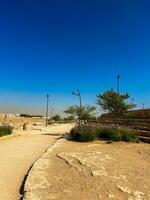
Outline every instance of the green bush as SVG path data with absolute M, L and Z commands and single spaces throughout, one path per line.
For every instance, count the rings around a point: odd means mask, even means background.
M 102 139 L 116 141 L 120 141 L 121 139 L 121 135 L 116 129 L 112 128 L 99 128 L 97 131 L 97 137 Z
M 0 137 L 7 135 L 10 135 L 12 132 L 12 127 L 8 126 L 0 126 Z
M 136 133 L 129 130 L 120 130 L 121 135 L 122 137 L 122 141 L 131 142 L 137 142 L 138 140 L 138 135 Z
M 93 141 L 96 137 L 96 135 L 94 129 L 90 128 L 92 127 L 85 126 L 81 126 L 83 127 L 76 127 L 71 130 L 70 135 L 71 138 L 76 141 L 85 142 Z
M 136 142 L 138 141 L 138 137 L 136 133 L 131 131 L 131 130 L 120 129 L 110 128 L 98 127 L 100 128 L 89 126 L 84 126 L 80 127 L 76 127 L 71 130 L 70 135 L 70 136 L 73 140 L 83 142 L 87 142 L 92 141 L 97 138 L 112 141 L 121 141 L 132 142 Z
M 116 141 L 124 141 L 129 142 L 134 141 L 132 142 L 137 141 L 138 141 L 138 137 L 136 133 L 130 130 L 121 129 L 117 129 L 117 130 L 114 128 L 99 128 L 97 131 L 97 137 L 100 138 L 107 140 Z

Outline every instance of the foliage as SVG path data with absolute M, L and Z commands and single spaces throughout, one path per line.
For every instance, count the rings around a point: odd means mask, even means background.
M 37 115 L 25 114 L 20 114 L 20 117 L 40 117 L 38 118 L 42 117 L 40 118 L 44 117 L 41 115 Z
M 130 109 L 136 106 L 135 104 L 127 103 L 126 101 L 129 97 L 128 93 L 122 94 L 120 94 L 112 89 L 106 91 L 102 94 L 97 95 L 97 104 L 101 106 L 103 109 L 107 111 L 116 119 L 119 117 L 123 116 L 125 112 L 126 112 Z
M 96 137 L 95 131 L 90 128 L 91 127 L 85 126 L 81 126 L 83 127 L 76 127 L 71 130 L 70 135 L 71 138 L 76 141 L 85 142 L 93 141 Z
M 81 106 L 81 109 L 80 107 L 75 105 L 76 106 L 71 106 L 64 111 L 66 114 L 73 116 L 79 119 L 80 118 L 82 120 L 87 120 L 93 117 L 94 117 L 94 111 L 97 109 L 93 106 L 88 106 L 90 105 L 85 106 Z
M 136 133 L 132 131 L 128 130 L 129 131 L 125 130 L 120 130 L 121 138 L 122 136 L 122 141 L 131 142 L 138 141 L 138 137 Z
M 13 128 L 9 126 L 0 126 L 0 138 L 2 136 L 9 135 L 13 132 L 12 131 Z
M 63 121 L 68 122 L 75 120 L 75 117 L 73 116 L 67 116 L 69 117 L 65 117 L 63 120 Z
M 124 129 L 117 129 L 117 130 L 114 128 L 101 128 L 99 129 L 98 129 L 97 133 L 97 137 L 100 138 L 107 140 L 115 141 L 119 141 L 134 142 L 138 141 L 138 137 L 136 133 L 130 130 Z
M 107 140 L 117 141 L 121 141 L 121 134 L 120 133 L 115 130 L 117 129 L 111 128 L 101 128 L 97 130 L 97 137 L 100 138 Z
M 29 114 L 20 114 L 20 117 L 31 117 L 31 115 Z
M 61 119 L 60 115 L 56 114 L 57 115 L 54 115 L 51 119 L 55 121 L 61 121 Z
M 138 137 L 136 133 L 130 130 L 122 129 L 118 129 L 112 128 L 88 126 L 86 125 L 87 126 L 77 127 L 73 128 L 70 133 L 70 137 L 74 140 L 76 141 L 87 142 L 92 141 L 97 138 L 112 141 L 119 141 L 134 142 L 138 141 Z

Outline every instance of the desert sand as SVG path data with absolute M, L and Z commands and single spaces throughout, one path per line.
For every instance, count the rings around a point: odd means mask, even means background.
M 83 143 L 68 141 L 66 140 L 59 145 L 49 156 L 49 168 L 47 172 L 48 176 L 49 188 L 46 189 L 50 192 L 49 193 L 45 190 L 47 193 L 47 199 L 66 200 L 105 200 L 109 199 L 120 200 L 150 200 L 150 153 L 150 148 L 149 144 L 139 143 L 127 143 L 123 142 L 108 144 L 103 141 L 97 141 L 89 143 Z M 42 197 L 38 199 L 45 200 Z M 43 192 L 43 197 L 44 197 L 44 191 Z

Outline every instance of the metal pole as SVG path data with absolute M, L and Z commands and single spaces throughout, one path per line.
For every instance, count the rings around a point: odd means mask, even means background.
M 143 110 L 145 106 L 145 105 L 143 102 L 142 106 L 143 104 Z
M 120 79 L 120 75 L 117 75 L 117 91 L 119 94 L 120 90 L 120 81 L 119 83 Z
M 81 126 L 81 111 L 82 107 L 81 96 L 80 91 L 78 89 L 78 93 L 80 105 L 80 111 L 79 122 L 79 126 Z
M 79 116 L 79 127 L 81 124 L 81 111 L 82 107 L 81 96 L 79 89 L 77 89 L 77 92 L 72 92 L 72 94 L 78 96 L 79 98 L 79 105 L 80 109 Z
M 132 98 L 131 100 L 132 102 L 132 106 L 134 103 L 134 98 Z M 132 109 L 133 111 L 133 106 Z
M 46 127 L 48 124 L 48 111 L 49 107 L 48 109 L 49 105 L 49 95 L 47 93 L 46 98 L 47 98 L 46 111 Z

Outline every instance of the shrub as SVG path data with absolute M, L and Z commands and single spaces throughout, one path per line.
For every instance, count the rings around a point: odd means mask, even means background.
M 97 136 L 98 138 L 102 138 L 106 140 L 117 141 L 122 141 L 131 142 L 131 141 L 133 142 L 138 141 L 138 137 L 136 133 L 130 130 L 120 129 L 116 130 L 115 128 L 101 128 L 97 130 Z
M 121 135 L 116 129 L 112 128 L 102 128 L 98 129 L 97 133 L 97 137 L 100 138 L 107 140 L 118 141 L 122 140 L 121 139 Z
M 93 141 L 96 137 L 95 131 L 93 130 L 96 130 L 91 127 L 87 126 L 83 126 L 81 127 L 76 127 L 71 130 L 70 135 L 71 138 L 76 141 L 85 142 Z
M 132 142 L 136 142 L 138 141 L 138 137 L 136 133 L 130 130 L 122 129 L 108 128 L 102 127 L 96 128 L 98 127 L 87 126 L 84 126 L 80 127 L 76 127 L 71 130 L 70 135 L 70 136 L 73 140 L 83 142 L 87 142 L 92 141 L 97 138 L 112 141 L 121 141 Z
M 0 137 L 3 136 L 8 135 L 12 133 L 12 127 L 10 126 L 0 126 Z
M 120 130 L 120 132 L 122 136 L 122 141 L 131 142 L 137 142 L 138 141 L 138 137 L 136 133 L 129 130 Z

